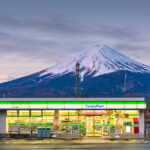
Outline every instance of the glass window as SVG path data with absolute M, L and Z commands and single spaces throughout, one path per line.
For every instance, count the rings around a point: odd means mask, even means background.
M 59 131 L 62 133 L 68 133 L 69 128 L 68 130 L 69 119 L 68 116 L 59 116 Z
M 18 120 L 18 131 L 21 133 L 30 133 L 30 118 L 28 117 L 19 117 Z
M 69 124 L 78 124 L 78 116 L 69 116 Z
M 124 133 L 129 134 L 134 134 L 132 133 L 136 134 L 139 134 L 139 111 L 137 110 L 125 110 L 124 113 L 125 113 L 124 126 Z
M 79 119 L 77 115 L 75 116 L 76 115 L 73 116 L 69 116 L 69 131 L 68 132 L 72 133 L 76 133 L 77 134 L 79 130 L 78 127 L 79 129 L 78 122 L 79 124 L 78 119 Z
M 18 131 L 17 117 L 7 117 L 6 120 L 6 133 L 17 133 Z
M 85 115 L 86 110 L 78 110 L 79 117 L 80 116 L 85 116 L 86 114 Z
M 31 121 L 32 133 L 37 133 L 38 132 L 38 128 L 42 128 L 43 126 L 42 117 L 31 117 Z
M 58 121 L 59 119 L 59 127 L 57 124 L 60 133 L 74 133 L 78 134 L 78 133 L 82 136 L 109 136 L 110 132 L 112 134 L 139 134 L 139 110 L 59 110 L 59 115 L 55 116 L 54 115 L 54 110 L 43 110 L 43 117 L 42 115 L 42 111 L 40 110 L 32 110 L 31 113 L 31 117 L 29 117 L 30 113 L 28 110 L 21 110 L 19 111 L 19 115 L 17 118 L 17 110 L 8 110 L 7 112 L 6 123 L 6 132 L 9 133 L 38 133 L 38 128 L 51 128 L 52 132 L 54 127 L 55 129 L 54 123 L 54 119 Z
M 78 122 L 79 124 L 78 119 L 78 110 L 69 110 L 69 123 L 68 121 L 69 125 L 69 129 L 68 132 L 71 133 L 76 133 L 77 134 L 79 130 Z
M 110 133 L 113 134 L 122 134 L 124 129 L 123 127 L 124 119 L 124 111 L 120 110 L 110 110 Z
M 54 114 L 54 110 L 43 110 L 43 116 L 53 116 Z
M 17 116 L 17 111 L 15 110 L 7 110 L 7 116 Z
M 108 110 L 95 110 L 94 115 L 95 113 L 94 120 L 94 136 L 109 136 L 110 126 L 109 128 L 110 124 L 110 116 L 109 118 L 110 111 Z
M 69 116 L 78 116 L 78 110 L 69 110 Z
M 81 116 L 83 115 L 79 116 L 79 132 L 80 136 L 85 136 L 86 134 L 86 116 Z M 80 113 L 81 115 L 81 112 Z
M 29 116 L 29 111 L 27 110 L 20 110 L 19 112 L 19 116 Z
M 110 117 L 110 132 L 114 134 L 138 134 L 139 132 L 139 111 L 137 110 L 112 110 L 114 111 L 109 111 L 111 112 Z
M 42 115 L 41 110 L 32 110 L 31 112 L 31 116 L 41 116 Z
M 50 127 L 51 129 L 53 126 L 53 124 L 54 120 L 53 122 L 54 117 L 52 116 L 43 116 L 43 127 L 48 128 Z
M 59 113 L 59 132 L 62 133 L 68 133 L 69 131 L 69 111 L 67 110 L 60 110 Z
M 62 116 L 68 116 L 69 112 L 68 110 L 59 110 L 59 115 Z

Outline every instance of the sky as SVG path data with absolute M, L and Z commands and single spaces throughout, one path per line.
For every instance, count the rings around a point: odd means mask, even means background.
M 150 66 L 150 60 L 149 62 L 150 54 L 150 8 L 149 10 L 150 0 L 0 0 L 0 82 L 3 82 L 34 73 L 56 64 L 90 46 L 100 44 L 98 45 L 104 44 L 142 63 Z

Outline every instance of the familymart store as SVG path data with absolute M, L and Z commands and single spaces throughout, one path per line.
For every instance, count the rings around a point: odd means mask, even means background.
M 46 138 L 54 136 L 61 137 L 89 136 L 108 137 L 113 137 L 117 136 L 122 137 L 134 137 L 140 138 L 144 137 L 144 111 L 146 108 L 146 103 L 144 98 L 0 98 L 0 137 L 11 137 L 15 136 L 30 137 L 41 137 Z

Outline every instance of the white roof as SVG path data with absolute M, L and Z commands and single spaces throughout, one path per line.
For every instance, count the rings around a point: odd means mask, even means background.
M 144 101 L 146 100 L 142 97 L 123 97 L 119 98 L 0 98 L 0 101 Z

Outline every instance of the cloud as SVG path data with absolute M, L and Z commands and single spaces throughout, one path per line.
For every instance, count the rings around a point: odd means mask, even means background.
M 128 40 L 137 41 L 146 40 L 145 38 L 141 37 L 140 36 L 140 32 L 134 28 L 132 27 L 119 27 L 104 25 L 98 25 L 95 30 L 95 33 L 104 37 L 116 39 L 121 40 Z
M 128 27 L 117 27 L 105 25 L 86 24 L 81 21 L 73 20 L 68 17 L 66 17 L 59 15 L 54 14 L 46 17 L 42 17 L 37 19 L 25 19 L 21 18 L 21 19 L 8 16 L 0 16 L 0 53 L 17 53 L 20 55 L 29 55 L 33 57 L 44 56 L 46 57 L 40 57 L 40 59 L 46 59 L 48 54 L 59 54 L 63 53 L 71 52 L 74 47 L 80 47 L 74 45 L 80 45 L 77 43 L 84 43 L 84 41 L 93 41 L 91 40 L 100 41 L 96 39 L 102 39 L 102 41 L 106 41 L 105 43 L 110 40 L 111 41 L 118 41 L 140 42 L 146 39 L 140 37 L 140 32 L 134 28 Z M 100 43 L 95 43 L 98 44 Z
M 137 61 L 150 66 L 149 57 L 149 55 L 148 55 L 150 51 L 150 46 L 146 45 L 147 44 L 142 45 L 129 43 L 122 43 L 114 45 L 114 48 L 119 50 L 119 51 L 123 53 L 131 58 L 132 58 Z
M 18 19 L 11 17 L 5 16 L 7 17 L 1 17 L 0 15 L 0 26 L 3 26 L 9 28 L 14 28 L 19 31 L 20 30 L 24 30 L 28 32 L 30 31 L 34 33 L 34 32 L 38 32 L 50 35 L 51 34 L 57 36 L 66 36 L 76 37 L 84 36 L 82 37 L 89 36 L 95 36 L 103 38 L 115 39 L 120 40 L 146 40 L 146 39 L 141 37 L 140 34 L 140 32 L 134 27 L 120 27 L 108 25 L 98 24 L 90 24 L 92 23 L 86 24 L 81 21 L 75 21 L 67 17 L 65 17 L 63 16 L 54 14 L 49 16 L 32 20 Z
M 125 43 L 121 43 L 114 46 L 118 49 L 123 49 L 127 51 L 134 51 L 132 52 L 139 51 L 144 51 L 142 50 L 146 51 L 149 51 L 150 49 L 150 47 L 149 46 L 141 45 L 135 44 L 137 45 Z
M 55 15 L 51 15 L 49 16 L 44 18 L 40 18 L 32 20 L 28 20 L 18 19 L 11 17 L 5 16 L 7 17 L 1 17 L 0 15 L 0 26 L 3 26 L 11 28 L 22 29 L 30 30 L 35 31 L 45 32 L 54 33 L 58 33 L 58 32 L 62 34 L 62 33 L 66 33 L 69 34 L 81 32 L 82 34 L 83 28 L 80 24 L 77 24 L 66 18 L 61 16 Z
M 120 27 L 109 25 L 89 23 L 85 23 L 79 20 L 72 20 L 70 17 L 66 16 L 57 15 L 53 14 L 48 16 L 31 19 L 16 18 L 9 16 L 0 16 L 0 53 L 1 57 L 0 61 L 1 65 L 4 61 L 9 67 L 13 62 L 16 66 L 19 65 L 30 66 L 35 65 L 46 67 L 57 63 L 83 49 L 91 45 L 98 44 L 105 44 L 117 49 L 125 53 L 129 54 L 132 52 L 133 57 L 136 50 L 141 56 L 139 56 L 136 52 L 135 57 L 142 57 L 140 49 L 142 49 L 145 55 L 144 51 L 149 51 L 149 45 L 145 46 L 143 43 L 148 39 L 143 38 L 139 30 L 135 27 Z M 24 72 L 26 71 L 24 68 Z

